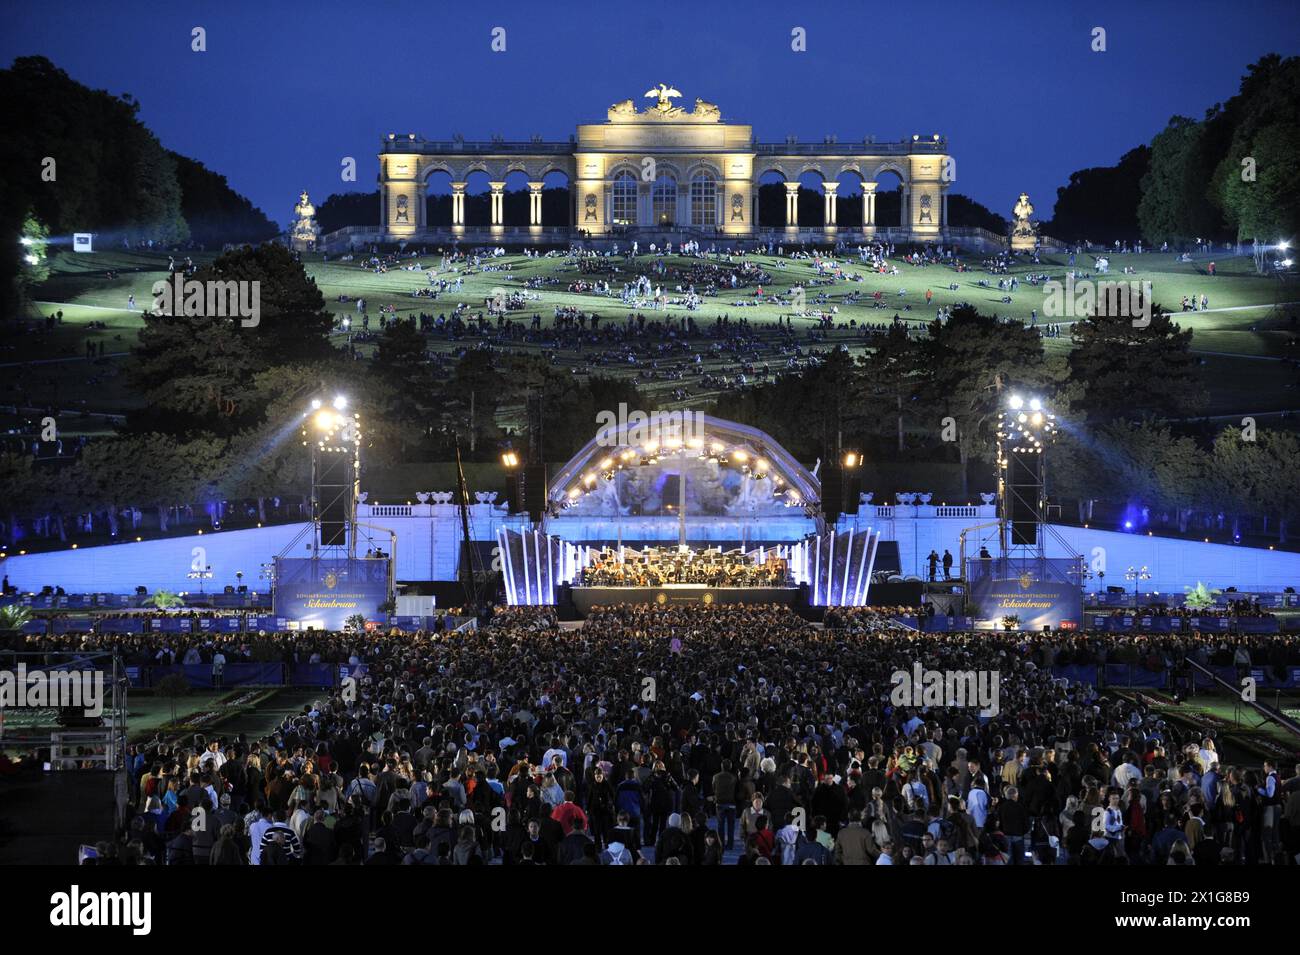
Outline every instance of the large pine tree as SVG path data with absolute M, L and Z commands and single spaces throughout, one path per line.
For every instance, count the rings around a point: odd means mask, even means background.
M 1083 392 L 1077 406 L 1093 425 L 1117 420 L 1136 421 L 1148 416 L 1180 418 L 1195 415 L 1204 405 L 1207 398 L 1196 373 L 1197 358 L 1190 351 L 1192 331 L 1181 329 L 1162 308 L 1154 304 L 1146 326 L 1126 315 L 1093 315 L 1073 326 L 1074 347 L 1068 356 L 1069 377 Z

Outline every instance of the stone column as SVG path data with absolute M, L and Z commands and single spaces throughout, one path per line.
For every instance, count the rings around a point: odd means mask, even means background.
M 862 182 L 863 192 L 863 217 L 862 231 L 866 234 L 873 234 L 875 230 L 875 211 L 876 189 L 879 183 L 873 182 Z
M 824 196 L 824 229 L 829 231 L 837 228 L 837 182 L 823 182 Z
M 786 229 L 798 229 L 798 201 L 799 181 L 788 181 L 784 183 L 786 190 Z
M 465 217 L 465 191 L 467 182 L 451 182 L 452 194 L 452 226 L 463 229 Z
M 645 227 L 653 224 L 652 194 L 653 183 L 642 180 L 638 180 L 637 194 L 638 198 L 636 223 L 637 227 Z
M 530 215 L 529 220 L 530 226 L 539 227 L 543 225 L 542 216 L 542 191 L 544 186 L 544 182 L 529 182 Z
M 948 208 L 948 203 L 949 185 L 946 183 L 941 186 L 941 219 L 939 223 L 941 231 L 946 234 L 949 227 Z
M 417 184 L 412 218 L 416 225 L 417 231 L 423 232 L 427 227 L 427 181 L 422 181 Z
M 490 223 L 493 228 L 500 228 L 503 224 L 503 203 L 505 182 L 490 182 Z

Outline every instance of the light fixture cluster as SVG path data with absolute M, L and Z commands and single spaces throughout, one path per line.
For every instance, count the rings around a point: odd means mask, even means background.
M 1042 453 L 1045 445 L 1052 439 L 1056 431 L 1055 415 L 1046 410 L 1041 400 L 1037 398 L 1026 399 L 1016 393 L 1009 398 L 1007 410 L 999 412 L 997 437 L 1010 451 L 1024 453 Z
M 712 462 L 721 467 L 730 467 L 756 480 L 771 479 L 778 493 L 782 495 L 786 506 L 799 506 L 803 501 L 796 488 L 787 487 L 783 476 L 773 473 L 769 460 L 740 446 L 730 446 L 720 441 L 694 437 L 689 439 L 672 438 L 624 448 L 605 457 L 575 479 L 566 492 L 560 507 L 565 508 L 575 506 L 579 500 L 597 488 L 599 480 L 612 481 L 619 471 L 632 468 L 656 466 L 663 458 L 684 458 L 694 456 L 702 462 Z
M 328 407 L 319 399 L 312 400 L 309 410 L 304 413 L 303 438 L 302 445 L 307 446 L 314 438 L 320 451 L 330 453 L 348 453 L 360 445 L 361 437 L 359 413 L 346 414 L 348 403 L 346 397 L 340 395 L 335 397 Z

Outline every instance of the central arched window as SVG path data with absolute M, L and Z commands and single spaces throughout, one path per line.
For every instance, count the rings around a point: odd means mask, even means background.
M 717 185 L 713 178 L 705 172 L 693 177 L 690 185 L 691 225 L 697 227 L 715 227 L 717 222 Z
M 637 202 L 638 184 L 636 178 L 629 172 L 623 172 L 615 180 L 612 187 L 612 217 L 614 225 L 637 225 Z
M 655 181 L 652 193 L 652 212 L 655 225 L 675 225 L 676 214 L 677 182 L 671 175 L 661 175 Z

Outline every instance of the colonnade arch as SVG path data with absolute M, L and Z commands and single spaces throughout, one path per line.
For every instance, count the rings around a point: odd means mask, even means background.
M 878 227 L 894 237 L 928 242 L 941 238 L 946 227 L 947 143 L 938 136 L 881 143 L 868 139 L 842 146 L 833 136 L 821 144 L 765 144 L 755 140 L 751 126 L 723 121 L 719 107 L 698 98 L 693 109 L 673 104 L 669 93 L 642 111 L 634 98 L 613 104 L 604 123 L 582 124 L 568 141 L 440 141 L 388 135 L 380 155 L 381 231 L 387 239 L 408 239 L 445 230 L 519 234 L 521 229 L 553 239 L 561 228 L 583 237 L 615 236 L 631 230 L 687 232 L 743 238 L 774 230 L 875 233 Z

